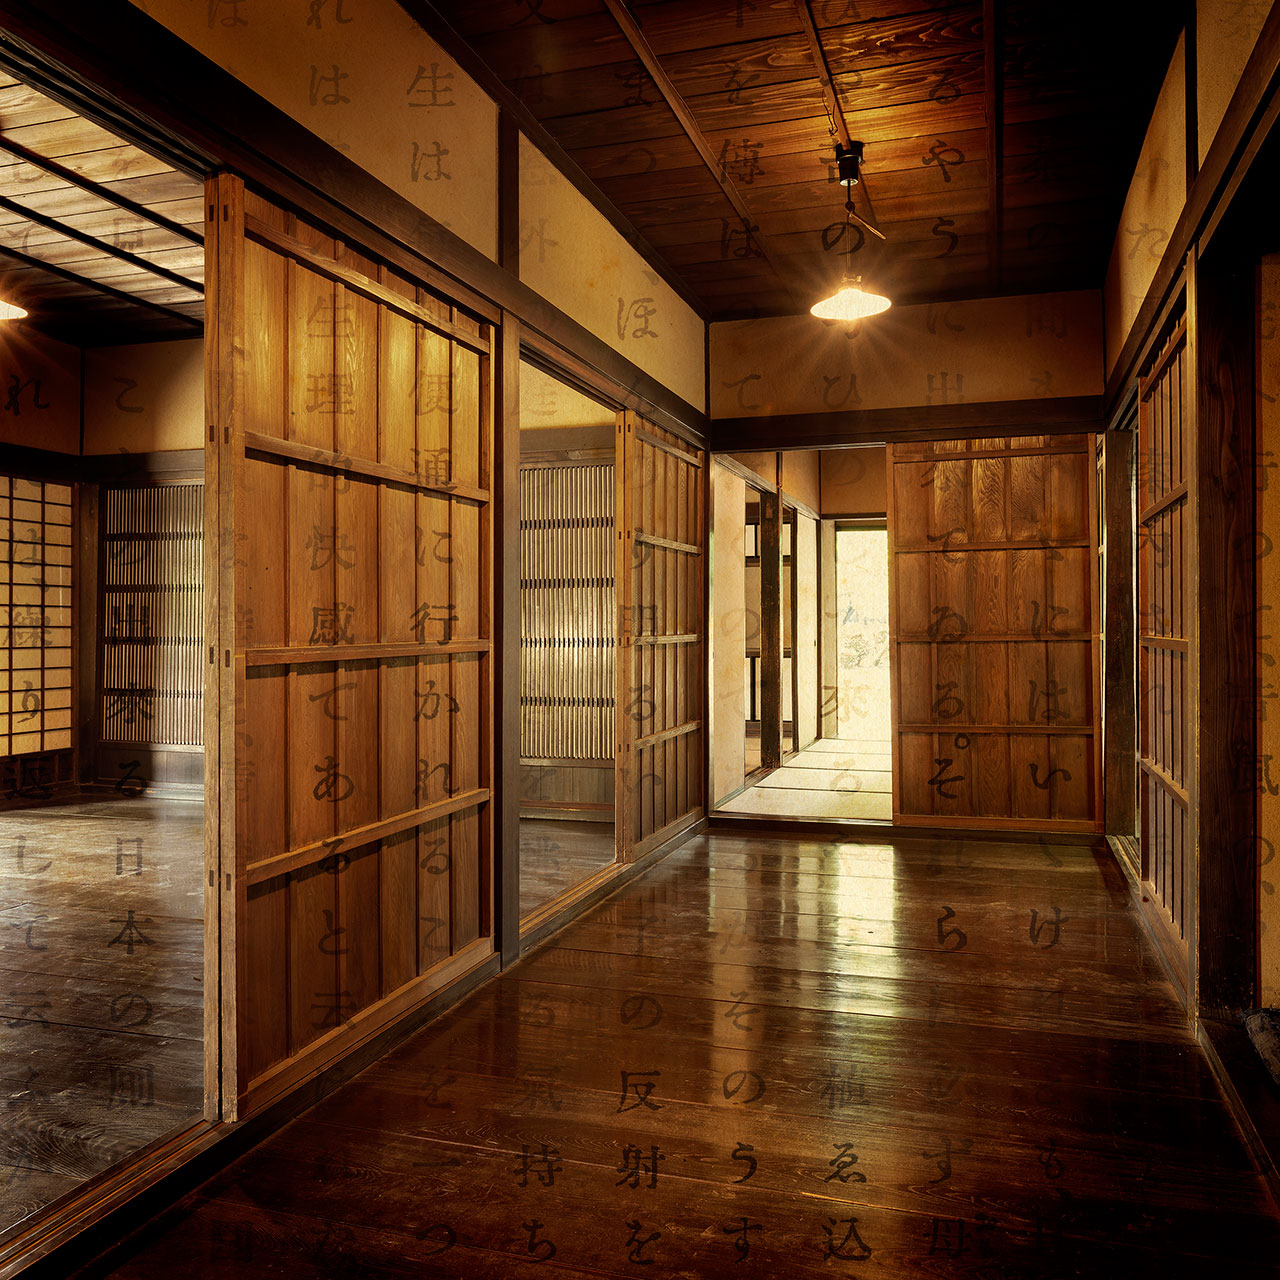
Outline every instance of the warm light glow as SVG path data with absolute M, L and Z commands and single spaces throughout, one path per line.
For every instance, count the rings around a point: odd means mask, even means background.
M 892 304 L 887 297 L 863 290 L 860 283 L 846 278 L 838 292 L 814 305 L 811 309 L 812 315 L 824 319 L 846 321 L 857 320 L 878 314 L 888 309 Z
M 0 320 L 15 320 L 24 318 L 29 314 L 26 310 L 20 307 L 0 299 Z

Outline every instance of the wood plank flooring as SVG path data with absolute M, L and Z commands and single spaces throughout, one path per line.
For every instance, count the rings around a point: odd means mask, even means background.
M 1028 1280 L 1032 1277 L 1275 1276 L 1280 1234 L 1275 1210 L 1131 907 L 1123 878 L 1108 856 L 1083 847 L 915 839 L 835 844 L 777 835 L 708 834 L 694 839 L 135 1235 L 87 1277 L 309 1277 L 754 1276 L 775 1278 L 860 1275 Z
M 887 740 L 846 740 L 822 738 L 790 758 L 784 764 L 718 808 L 725 812 L 777 817 L 844 818 L 890 821 L 892 817 L 892 780 L 890 746 Z
M 523 918 L 616 861 L 616 849 L 613 823 L 520 818 L 520 913 Z
M 202 1110 L 203 805 L 187 801 L 95 796 L 0 813 L 0 930 L 0 1232 L 172 1130 L 195 1120 Z

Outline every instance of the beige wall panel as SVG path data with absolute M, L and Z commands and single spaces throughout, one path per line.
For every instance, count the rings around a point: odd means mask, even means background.
M 1187 181 L 1185 145 L 1186 101 L 1184 39 L 1180 37 L 1154 110 L 1122 211 L 1106 275 L 1104 297 L 1107 374 L 1111 372 L 1143 304 L 1169 238 L 1184 207 Z
M 883 514 L 886 510 L 886 449 L 884 445 L 825 450 L 821 452 L 821 514 L 828 515 Z
M 27 330 L 21 324 L 0 324 L 0 421 L 0 443 L 74 454 L 80 450 L 80 350 Z
M 745 726 L 746 708 L 744 674 L 746 635 L 744 600 L 744 517 L 746 497 L 745 481 L 718 464 L 712 471 L 711 624 L 712 696 L 710 702 L 712 791 L 715 804 L 742 786 L 745 775 Z
M 773 452 L 756 452 L 754 453 L 737 453 L 730 455 L 735 460 L 754 473 L 767 481 L 771 485 L 776 485 L 777 479 L 777 454 Z
M 190 0 L 132 0 L 143 10 L 220 66 L 487 256 L 497 257 L 496 105 L 393 0 L 369 0 L 343 5 L 194 3 Z
M 521 280 L 690 404 L 702 408 L 704 401 L 704 325 L 698 316 L 527 138 L 520 137 Z
M 1261 984 L 1259 1004 L 1270 1006 L 1280 1003 L 1280 897 L 1276 893 L 1278 873 L 1277 851 L 1280 847 L 1280 794 L 1273 794 L 1274 779 L 1280 776 L 1280 656 L 1280 633 L 1275 620 L 1280 617 L 1280 336 L 1274 318 L 1280 308 L 1280 253 L 1263 259 L 1260 276 L 1261 318 L 1258 347 L 1257 456 L 1258 505 L 1256 514 L 1259 549 L 1257 564 L 1258 672 L 1258 716 L 1257 721 L 1259 868 L 1259 953 Z
M 1197 138 L 1200 162 L 1206 157 L 1238 82 L 1272 6 L 1272 0 L 1197 0 L 1196 15 Z
M 793 650 L 796 665 L 797 697 L 795 716 L 798 749 L 804 749 L 818 737 L 818 688 L 819 684 L 818 643 L 819 602 L 818 593 L 818 522 L 797 513 L 795 559 L 797 578 L 796 634 Z
M 521 429 L 615 426 L 616 412 L 523 360 L 520 365 L 519 394 Z
M 781 452 L 782 472 L 782 485 L 787 494 L 798 499 L 817 511 L 820 506 L 820 453 L 816 450 L 790 450 Z
M 764 416 L 785 413 L 828 412 L 1099 394 L 1103 390 L 1101 298 L 1096 290 L 899 307 L 854 325 L 839 325 L 806 315 L 725 322 L 711 325 L 711 392 L 713 417 Z
M 203 448 L 204 436 L 204 343 L 200 340 L 160 342 L 87 350 L 85 354 L 85 421 L 83 453 L 88 454 L 130 453 Z

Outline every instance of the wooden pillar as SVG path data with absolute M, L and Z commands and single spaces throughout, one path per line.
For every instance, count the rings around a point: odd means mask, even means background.
M 1105 755 L 1103 768 L 1105 831 L 1112 835 L 1133 837 L 1137 830 L 1137 736 L 1135 626 L 1134 504 L 1133 475 L 1135 440 L 1132 414 L 1127 414 L 1119 429 L 1109 430 L 1104 437 L 1105 571 L 1104 596 L 1105 650 L 1103 675 L 1105 735 Z
M 838 611 L 836 544 L 836 526 L 834 520 L 824 519 L 819 522 L 819 642 L 820 680 L 819 737 L 838 737 L 838 703 L 839 673 L 838 662 L 840 621 Z
M 519 415 L 520 323 L 512 315 L 504 314 L 501 329 L 497 331 L 495 452 L 494 551 L 495 636 L 494 705 L 499 713 L 495 716 L 494 845 L 497 864 L 495 939 L 505 968 L 519 957 L 520 875 L 519 805 L 520 783 L 521 613 L 520 572 L 520 428 Z
M 761 697 L 760 714 L 761 736 L 761 765 L 767 768 L 779 767 L 782 755 L 782 614 L 781 504 L 778 493 L 760 493 L 761 518 L 759 539 L 761 583 Z
M 1254 339 L 1255 269 L 1226 246 L 1216 244 L 1205 260 L 1192 253 L 1188 266 L 1188 340 L 1194 381 L 1197 591 L 1196 700 L 1196 887 L 1193 991 L 1200 1015 L 1221 1015 L 1254 1005 L 1256 994 L 1257 907 L 1255 840 L 1257 808 L 1254 415 Z

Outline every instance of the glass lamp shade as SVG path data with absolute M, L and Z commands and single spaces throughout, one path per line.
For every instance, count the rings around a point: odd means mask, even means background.
M 835 294 L 813 305 L 810 312 L 815 316 L 824 319 L 846 321 L 851 321 L 879 314 L 891 306 L 890 298 L 863 290 L 859 281 L 846 278 L 841 287 Z
M 29 314 L 26 310 L 16 305 L 0 299 L 0 321 L 7 320 L 16 320 L 24 318 Z

